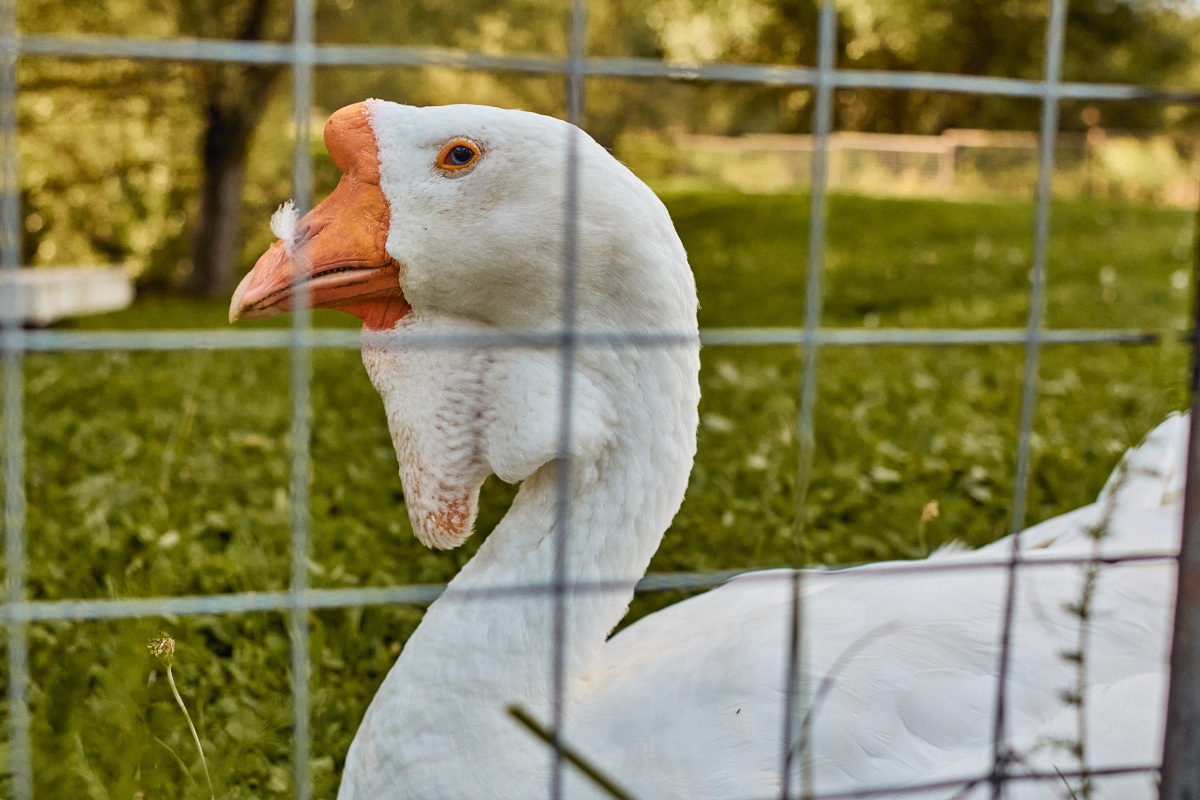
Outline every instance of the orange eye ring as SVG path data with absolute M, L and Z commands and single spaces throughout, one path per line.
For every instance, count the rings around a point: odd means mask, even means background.
M 474 143 L 464 139 L 457 139 L 450 142 L 443 147 L 437 158 L 437 167 L 445 171 L 452 172 L 462 170 L 474 165 L 480 156 L 480 148 Z

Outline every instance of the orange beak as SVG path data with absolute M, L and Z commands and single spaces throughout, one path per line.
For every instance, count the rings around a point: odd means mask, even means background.
M 324 132 L 325 145 L 343 176 L 333 193 L 300 220 L 290 241 L 279 240 L 272 245 L 240 283 L 230 305 L 230 321 L 274 316 L 293 310 L 296 288 L 302 284 L 307 290 L 310 308 L 333 308 L 357 316 L 372 330 L 389 330 L 412 311 L 400 288 L 400 265 L 385 252 L 390 222 L 390 207 L 380 185 L 379 151 L 364 102 L 341 109 L 330 117 Z

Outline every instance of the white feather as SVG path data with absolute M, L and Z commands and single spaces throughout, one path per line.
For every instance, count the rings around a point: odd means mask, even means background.
M 270 229 L 277 237 L 285 243 L 285 247 L 290 251 L 294 245 L 293 239 L 298 220 L 298 211 L 293 201 L 289 199 L 276 210 L 270 219 Z

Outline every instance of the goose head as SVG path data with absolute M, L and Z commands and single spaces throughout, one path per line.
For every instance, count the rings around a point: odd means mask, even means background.
M 230 305 L 230 320 L 271 316 L 291 310 L 298 285 L 306 287 L 310 307 L 346 311 L 364 321 L 364 363 L 384 401 L 415 534 L 434 547 L 455 547 L 471 533 L 480 483 L 492 472 L 507 481 L 524 480 L 557 456 L 561 361 L 558 349 L 410 346 L 422 334 L 493 334 L 558 331 L 563 323 L 568 208 L 574 207 L 574 321 L 584 331 L 696 333 L 696 294 L 686 255 L 663 205 L 645 185 L 585 133 L 563 121 L 523 111 L 464 105 L 421 108 L 371 100 L 341 109 L 326 124 L 324 143 L 343 175 L 336 189 L 265 253 L 238 287 Z M 617 346 L 581 347 L 574 374 L 572 456 L 591 462 L 608 450 L 631 418 L 676 419 L 684 479 L 694 450 L 698 343 L 657 351 Z M 567 177 L 570 151 L 577 167 L 575 202 L 570 206 Z

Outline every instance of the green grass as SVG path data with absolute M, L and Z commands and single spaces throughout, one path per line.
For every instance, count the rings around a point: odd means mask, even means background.
M 37 599 L 125 597 L 286 589 L 288 579 L 289 400 L 285 351 L 30 355 L 26 365 L 28 596 Z M 161 627 L 178 639 L 176 677 L 206 748 L 219 798 L 284 797 L 290 790 L 289 641 L 281 614 L 30 625 L 36 788 L 40 797 L 206 797 L 208 792 L 186 727 L 146 643 Z M 822 353 L 816 453 L 804 553 L 815 564 L 916 557 L 952 538 L 977 546 L 1008 531 L 1022 360 L 1020 347 L 826 348 Z M 841 326 L 1023 326 L 1033 210 L 1029 206 L 834 197 L 831 201 L 824 322 Z M 798 355 L 795 349 L 710 347 L 703 354 L 700 452 L 685 503 L 651 569 L 749 568 L 797 563 L 793 526 Z M 413 540 L 381 406 L 354 351 L 315 353 L 311 582 L 328 587 L 445 581 L 456 572 L 503 513 L 515 490 L 492 479 L 485 487 L 477 536 L 460 551 L 433 554 Z M 1029 518 L 1040 520 L 1090 501 L 1121 452 L 1185 400 L 1186 350 L 1167 335 L 1160 346 L 1047 347 L 1041 370 Z M 1174 210 L 1075 202 L 1055 206 L 1046 319 L 1051 326 L 1141 327 L 1168 333 L 1185 328 L 1188 290 L 1173 286 L 1191 259 L 1192 217 Z M 804 197 L 699 193 L 667 198 L 698 278 L 704 327 L 801 323 L 808 206 Z M 419 607 L 328 610 L 312 615 L 313 797 L 332 798 L 344 756 L 362 711 L 421 615 Z M 116 314 L 71 323 L 86 328 L 224 327 L 226 303 L 155 300 Z M 918 538 L 920 509 L 937 499 L 942 512 Z M 676 598 L 640 596 L 631 619 Z M 319 313 L 318 325 L 354 324 L 349 318 Z

